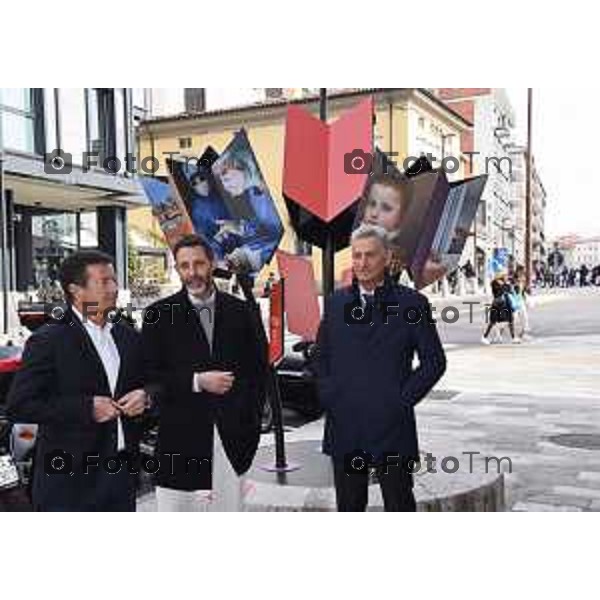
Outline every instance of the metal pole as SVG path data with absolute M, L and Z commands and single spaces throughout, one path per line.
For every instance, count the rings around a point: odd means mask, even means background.
M 323 296 L 327 297 L 333 294 L 335 285 L 335 244 L 334 235 L 332 229 L 328 225 L 326 233 L 326 243 L 322 255 L 322 284 Z M 327 88 L 320 88 L 320 118 L 323 122 L 327 122 Z
M 286 483 L 285 474 L 300 469 L 302 465 L 289 463 L 287 459 L 285 445 L 285 432 L 283 418 L 283 411 L 282 400 L 276 366 L 273 364 L 269 364 L 267 382 L 267 401 L 270 402 L 272 413 L 272 425 L 275 443 L 275 464 L 264 465 L 260 467 L 262 470 L 278 474 L 278 483 Z M 280 281 L 280 286 L 282 298 L 282 309 L 281 314 L 285 315 L 285 282 L 283 278 Z M 285 335 L 282 328 L 282 336 Z M 260 311 L 260 307 L 256 310 Z
M 275 366 L 269 365 L 269 376 L 267 381 L 269 400 L 271 403 L 273 422 L 273 429 L 275 444 L 275 466 L 265 470 L 282 471 L 288 471 L 288 466 L 285 448 L 285 435 L 283 419 L 281 394 L 277 377 Z
M 271 402 L 275 443 L 275 471 L 284 471 L 288 468 L 285 449 L 285 440 L 282 405 L 282 401 L 275 365 L 269 365 L 270 375 L 268 380 L 269 388 L 269 398 Z M 285 293 L 284 288 L 285 284 L 284 279 L 280 278 L 280 284 L 284 303 Z
M 278 473 L 285 473 L 297 470 L 301 466 L 288 463 L 285 451 L 285 434 L 283 420 L 281 395 L 278 383 L 276 370 L 273 365 L 269 365 L 266 374 L 266 383 L 267 401 L 271 403 L 276 456 L 274 465 L 268 465 L 260 468 L 266 471 Z M 235 275 L 253 315 L 255 331 L 261 345 L 268 348 L 268 342 L 261 315 L 260 307 L 253 294 L 253 283 L 251 277 L 245 274 Z
M 0 249 L 1 253 L 0 260 L 1 277 L 2 281 L 2 301 L 3 333 L 8 333 L 8 273 L 7 264 L 8 258 L 7 235 L 7 220 L 8 216 L 7 212 L 5 186 L 4 182 L 5 170 L 5 156 L 3 130 L 3 103 L 1 89 L 0 91 L 0 219 L 1 223 L 0 238 Z
M 526 204 L 525 259 L 526 285 L 529 290 L 532 282 L 532 186 L 533 164 L 532 146 L 533 104 L 533 92 L 532 88 L 528 88 L 528 123 L 527 146 L 526 175 Z
M 477 220 L 479 217 L 479 211 L 481 207 L 481 202 L 479 202 L 475 215 L 475 218 L 473 226 L 473 264 L 475 275 L 475 291 L 478 291 L 479 287 L 479 274 L 478 263 L 477 240 Z

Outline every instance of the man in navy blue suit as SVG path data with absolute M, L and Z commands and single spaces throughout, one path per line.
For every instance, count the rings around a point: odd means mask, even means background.
M 414 407 L 424 398 L 446 371 L 446 357 L 438 336 L 427 299 L 418 292 L 393 282 L 387 271 L 390 255 L 386 233 L 382 228 L 364 224 L 354 232 L 352 239 L 352 261 L 355 278 L 351 287 L 340 290 L 326 300 L 324 314 L 318 335 L 317 370 L 320 400 L 326 412 L 326 421 L 323 451 L 332 457 L 338 510 L 342 512 L 361 512 L 367 510 L 369 474 L 377 473 L 386 512 L 411 512 L 416 510 L 412 472 L 419 454 Z M 419 368 L 412 367 L 415 354 L 419 360 Z
M 112 257 L 94 250 L 81 250 L 67 257 L 60 267 L 60 281 L 67 300 L 67 310 L 51 312 L 52 318 L 28 339 L 23 356 L 23 365 L 14 379 L 7 401 L 7 412 L 13 422 L 39 424 L 32 491 L 34 508 L 43 512 L 70 511 L 130 512 L 135 510 L 135 473 L 140 470 L 139 447 L 143 424 L 139 417 L 150 407 L 150 388 L 146 389 L 144 357 L 141 335 L 123 319 L 111 319 L 111 312 L 117 304 L 118 290 Z

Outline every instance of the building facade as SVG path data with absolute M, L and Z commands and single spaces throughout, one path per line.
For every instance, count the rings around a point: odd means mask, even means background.
M 519 259 L 519 254 L 523 255 L 524 222 L 519 218 L 515 204 L 513 156 L 515 119 L 514 112 L 505 90 L 498 88 L 435 88 L 434 93 L 454 110 L 473 123 L 473 129 L 461 138 L 461 151 L 467 159 L 467 175 L 488 174 L 489 178 L 479 209 L 473 233 L 475 240 L 472 248 L 475 253 L 474 262 L 480 283 L 488 284 L 491 276 L 490 263 L 496 248 L 506 248 L 515 265 Z
M 234 132 L 242 128 L 246 129 L 266 181 L 274 198 L 285 229 L 281 249 L 296 253 L 309 251 L 297 238 L 290 224 L 282 192 L 282 183 L 286 110 L 289 102 L 301 104 L 317 116 L 319 111 L 318 96 L 303 90 L 294 100 L 287 92 L 283 97 L 239 107 L 205 111 L 193 114 L 186 113 L 168 117 L 157 117 L 143 122 L 137 130 L 140 155 L 155 155 L 161 162 L 160 174 L 166 174 L 164 159 L 176 152 L 181 156 L 198 157 L 209 144 L 218 151 L 222 151 L 230 141 Z M 448 151 L 459 148 L 459 141 L 464 132 L 469 130 L 471 124 L 426 90 L 415 88 L 334 91 L 328 98 L 328 117 L 332 120 L 369 95 L 374 96 L 376 109 L 374 136 L 376 144 L 384 151 L 392 153 L 393 159 L 400 164 L 410 156 L 418 156 L 443 145 L 441 134 L 447 136 Z M 161 233 L 148 208 L 131 211 L 130 220 L 137 231 L 145 231 L 154 236 Z M 336 280 L 340 280 L 350 263 L 349 251 L 341 251 L 336 258 Z M 321 282 L 321 253 L 317 248 L 309 250 L 313 258 L 317 281 Z M 462 162 L 453 176 L 458 179 L 463 176 L 464 166 Z M 265 269 L 262 275 L 268 274 L 269 269 Z
M 532 258 L 534 270 L 536 266 L 546 264 L 547 260 L 546 245 L 546 219 L 547 193 L 542 181 L 534 159 L 533 163 L 532 180 Z
M 56 281 L 58 265 L 69 254 L 79 248 L 99 248 L 113 255 L 121 289 L 127 287 L 127 209 L 145 204 L 134 174 L 129 172 L 126 157 L 136 155 L 134 94 L 127 88 L 0 88 L 0 168 L 1 204 L 0 221 L 1 267 L 0 330 L 6 332 L 17 325 L 16 311 L 17 301 Z
M 273 101 L 298 100 L 316 96 L 319 92 L 319 88 L 214 88 L 144 88 L 145 104 L 148 110 L 148 117 L 165 117 L 184 113 L 193 114 L 200 112 L 236 108 L 256 104 L 262 104 Z M 355 88 L 329 88 L 329 93 L 348 91 Z
M 144 105 L 148 111 L 147 118 L 172 116 L 184 113 L 192 114 L 201 112 L 235 107 L 266 102 L 270 98 L 276 98 L 278 94 L 268 90 L 278 90 L 284 88 L 141 88 L 139 93 L 144 95 Z
M 590 269 L 600 265 L 600 237 L 581 237 L 576 235 L 559 237 L 555 242 L 556 246 L 563 252 L 565 266 L 570 269 L 578 269 L 585 265 Z
M 514 239 L 515 245 L 513 254 L 517 265 L 525 265 L 526 197 L 526 152 L 524 148 L 515 147 L 511 154 L 513 162 L 512 183 L 512 188 L 515 231 Z M 546 248 L 545 217 L 547 202 L 547 194 L 540 177 L 534 158 L 533 162 L 532 177 L 532 259 L 534 271 L 540 266 L 545 265 L 547 257 Z

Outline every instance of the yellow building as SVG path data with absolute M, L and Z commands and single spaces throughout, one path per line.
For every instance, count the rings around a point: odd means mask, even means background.
M 141 123 L 137 130 L 139 157 L 155 156 L 161 164 L 157 175 L 165 175 L 165 159 L 169 157 L 198 157 L 209 144 L 220 153 L 231 140 L 234 133 L 242 128 L 246 130 L 265 179 L 276 202 L 285 230 L 280 249 L 296 253 L 297 245 L 296 235 L 290 225 L 282 191 L 282 178 L 284 158 L 285 115 L 289 100 L 285 100 L 193 114 L 184 114 L 147 120 Z M 328 100 L 328 119 L 333 120 L 367 96 L 373 95 L 376 108 L 375 143 L 382 150 L 390 153 L 400 167 L 407 157 L 430 153 L 440 162 L 443 157 L 456 156 L 458 172 L 448 176 L 452 179 L 462 178 L 465 162 L 459 153 L 461 135 L 471 128 L 469 123 L 425 89 L 417 88 L 382 88 L 353 90 L 332 94 Z M 148 208 L 130 210 L 129 223 L 133 229 L 152 238 L 159 236 L 160 231 Z M 336 280 L 343 272 L 349 265 L 349 252 L 345 250 L 336 255 Z M 291 100 L 317 115 L 319 110 L 318 97 Z M 321 251 L 314 247 L 312 254 L 317 281 L 321 280 Z M 262 271 L 263 278 L 272 270 L 276 270 L 274 264 Z M 455 168 L 448 162 L 448 168 Z

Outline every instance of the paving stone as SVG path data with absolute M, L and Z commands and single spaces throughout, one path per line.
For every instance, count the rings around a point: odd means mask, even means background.
M 600 471 L 596 472 L 589 472 L 586 471 L 578 473 L 577 478 L 580 481 L 584 482 L 589 485 L 590 484 L 598 484 L 600 487 Z
M 592 501 L 585 498 L 560 494 L 547 493 L 545 494 L 532 495 L 528 498 L 528 502 L 543 504 L 549 504 L 559 506 L 571 506 L 583 509 L 589 509 Z
M 567 495 L 589 499 L 591 501 L 596 499 L 600 501 L 600 489 L 594 489 L 586 487 L 570 486 L 553 486 L 553 492 L 560 495 L 562 494 Z
M 582 512 L 581 508 L 574 506 L 563 506 L 530 502 L 519 502 L 513 506 L 512 511 L 515 512 Z

